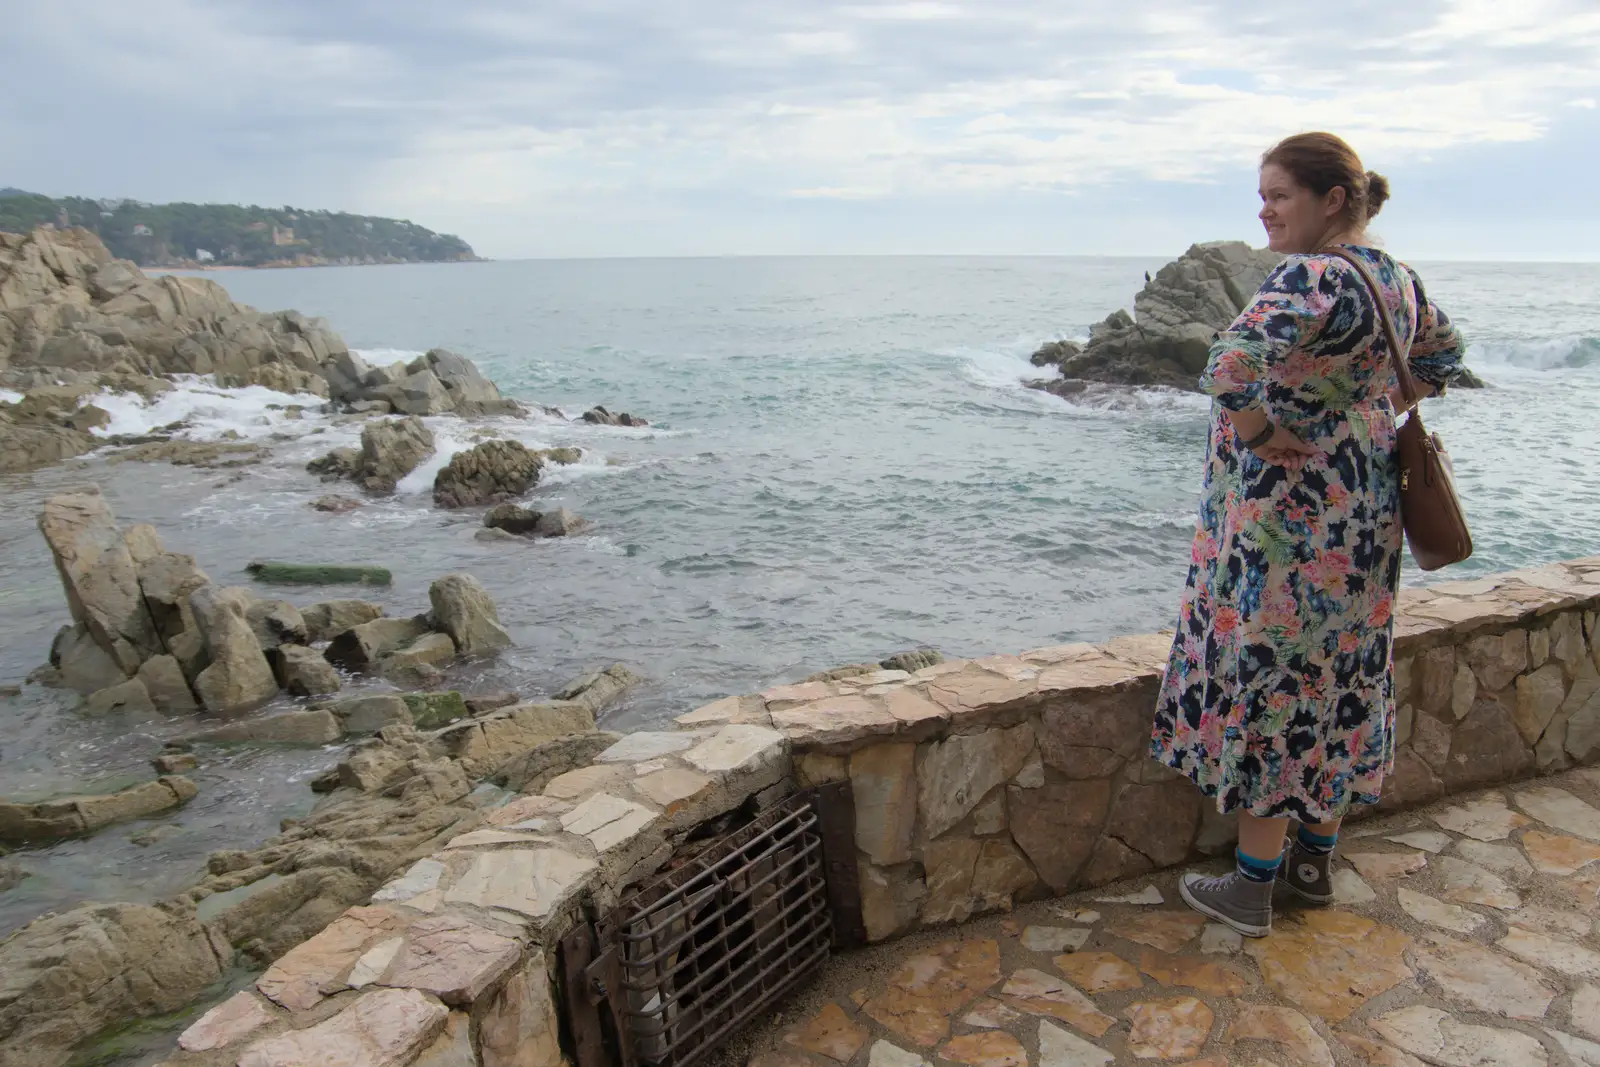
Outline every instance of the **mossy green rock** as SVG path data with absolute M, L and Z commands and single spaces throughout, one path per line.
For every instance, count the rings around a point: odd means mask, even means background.
M 405 694 L 403 698 L 417 727 L 427 729 L 443 726 L 454 720 L 468 717 L 470 713 L 461 694 L 457 691 Z
M 313 585 L 351 584 L 385 586 L 392 585 L 392 574 L 389 569 L 376 566 L 354 565 L 306 565 L 269 561 L 256 561 L 245 568 L 256 581 L 272 584 Z

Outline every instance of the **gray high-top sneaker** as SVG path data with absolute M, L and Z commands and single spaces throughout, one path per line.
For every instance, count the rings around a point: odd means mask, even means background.
M 1193 872 L 1183 875 L 1179 884 L 1180 895 L 1191 908 L 1230 927 L 1246 937 L 1263 937 L 1271 933 L 1273 881 L 1255 882 L 1247 879 L 1236 870 L 1220 877 L 1209 877 Z
M 1291 841 L 1290 847 L 1277 873 L 1277 879 L 1296 894 L 1310 902 L 1323 905 L 1332 903 L 1335 897 L 1331 881 L 1332 852 L 1318 855 L 1308 852 L 1296 841 Z

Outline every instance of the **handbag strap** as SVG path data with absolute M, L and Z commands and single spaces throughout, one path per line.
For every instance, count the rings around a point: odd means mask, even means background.
M 1401 393 L 1413 415 L 1419 402 L 1419 392 L 1414 378 L 1409 369 L 1409 344 L 1402 348 L 1391 313 L 1383 297 L 1381 290 L 1367 265 L 1355 254 L 1337 247 L 1327 247 L 1323 253 L 1343 260 L 1353 267 L 1365 284 L 1374 302 L 1388 340 L 1390 356 L 1398 381 Z

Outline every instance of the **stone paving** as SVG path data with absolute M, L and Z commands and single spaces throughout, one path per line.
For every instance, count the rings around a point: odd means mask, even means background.
M 1600 769 L 1590 768 L 1449 799 L 1435 806 L 1350 824 L 1341 843 L 1334 906 L 1296 908 L 1280 890 L 1273 934 L 1249 940 L 1186 909 L 1176 894 L 1177 870 L 1065 898 L 1025 905 L 1015 912 L 836 956 L 820 976 L 769 1019 L 729 1043 L 723 1058 L 757 1067 L 1099 1067 L 1160 1061 L 1191 1067 L 1600 1067 Z

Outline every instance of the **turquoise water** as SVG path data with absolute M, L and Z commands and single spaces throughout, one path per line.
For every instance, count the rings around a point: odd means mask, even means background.
M 383 361 L 441 345 L 471 356 L 513 396 L 576 413 L 597 403 L 651 418 L 648 430 L 590 428 L 544 417 L 494 428 L 536 444 L 582 444 L 588 457 L 532 493 L 533 507 L 564 505 L 593 521 L 591 533 L 566 541 L 508 545 L 475 542 L 478 514 L 434 511 L 424 469 L 394 498 L 341 517 L 312 513 L 307 503 L 330 489 L 304 473 L 304 462 L 357 432 L 318 418 L 288 423 L 259 396 L 196 400 L 196 434 L 285 435 L 272 460 L 233 483 L 216 473 L 98 462 L 0 482 L 0 684 L 18 682 L 41 661 L 67 610 L 32 518 L 52 488 L 99 478 L 124 521 L 152 521 L 174 550 L 193 552 L 215 580 L 246 585 L 245 563 L 263 556 L 390 565 L 397 585 L 381 597 L 395 613 L 421 610 L 429 581 L 453 569 L 474 572 L 494 593 L 518 646 L 495 664 L 451 679 L 542 695 L 583 670 L 622 660 L 648 679 L 606 722 L 617 728 L 660 722 L 706 701 L 924 644 L 962 657 L 1167 627 L 1184 578 L 1208 409 L 1197 395 L 1134 393 L 1081 405 L 1022 388 L 1029 354 L 1045 339 L 1084 336 L 1091 323 L 1130 301 L 1156 259 L 988 258 L 780 258 L 505 263 L 216 273 L 237 300 L 327 316 L 350 344 Z M 1421 264 L 1430 292 L 1467 330 L 1474 365 L 1495 387 L 1430 402 L 1429 420 L 1452 447 L 1479 554 L 1447 575 L 1462 577 L 1600 551 L 1600 266 Z M 340 756 L 338 749 L 213 752 L 197 776 L 202 796 L 168 823 L 174 836 L 146 848 L 128 842 L 141 824 L 12 858 L 35 875 L 0 898 L 0 931 L 80 898 L 151 899 L 189 882 L 210 848 L 250 846 L 311 801 L 305 779 Z M 86 722 L 65 701 L 30 686 L 21 698 L 0 702 L 11 726 L 0 754 L 0 796 L 47 794 L 146 770 L 144 761 L 193 722 Z M 167 422 L 170 412 L 118 411 L 128 424 Z M 444 418 L 434 428 L 460 445 L 471 428 Z

